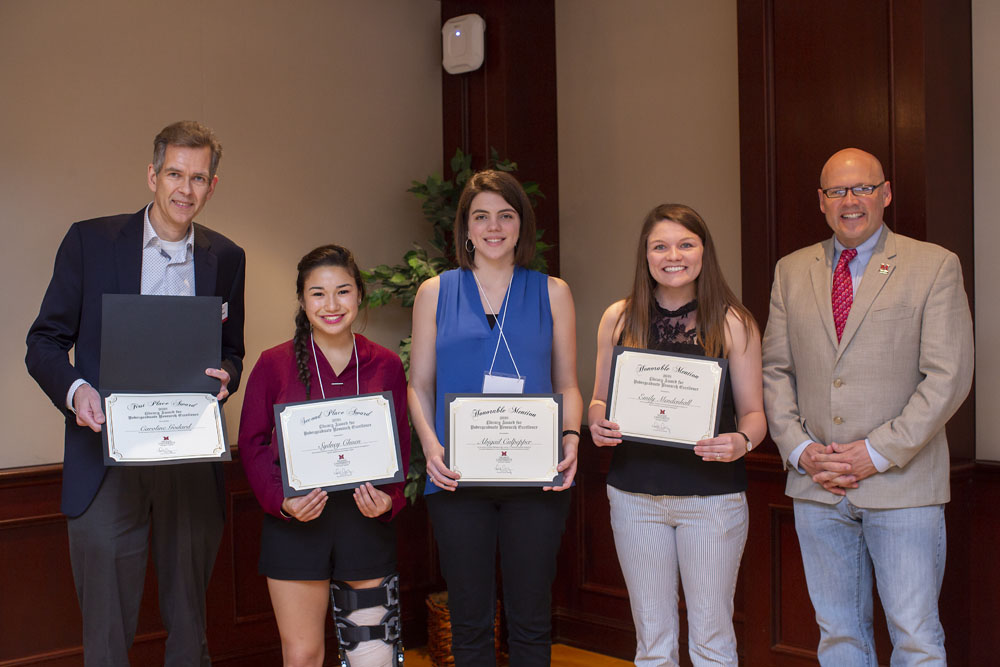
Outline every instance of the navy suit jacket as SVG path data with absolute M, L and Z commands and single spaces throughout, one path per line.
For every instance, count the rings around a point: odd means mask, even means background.
M 73 382 L 82 377 L 95 388 L 99 388 L 102 294 L 139 294 L 141 285 L 142 245 L 145 207 L 138 212 L 78 222 L 71 226 L 57 253 L 52 278 L 44 296 L 39 314 L 28 332 L 26 363 L 29 372 L 65 417 L 65 443 L 61 510 L 72 518 L 86 511 L 100 486 L 105 474 L 101 435 L 76 424 L 75 415 L 66 408 L 66 395 Z M 229 392 L 235 392 L 240 382 L 243 355 L 245 252 L 224 236 L 195 223 L 194 240 L 195 289 L 198 296 L 221 296 L 228 305 L 228 318 L 222 325 L 222 366 L 230 375 Z M 75 346 L 75 365 L 69 362 L 68 351 Z

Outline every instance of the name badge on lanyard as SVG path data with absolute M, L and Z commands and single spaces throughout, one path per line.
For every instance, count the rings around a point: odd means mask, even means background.
M 515 394 L 524 394 L 525 378 L 519 372 L 503 330 L 509 300 L 511 284 L 513 279 L 512 274 L 504 301 L 503 312 L 500 317 L 494 316 L 496 325 L 499 330 L 499 334 L 490 369 L 484 373 L 484 378 L 482 388 L 482 393 L 487 394 L 508 393 Z M 493 372 L 501 339 L 503 341 L 514 367 L 515 375 L 503 374 Z M 493 308 L 474 271 L 473 276 L 479 289 L 491 312 L 493 312 Z
M 488 371 L 484 373 L 484 378 L 482 388 L 482 393 L 487 394 L 500 394 L 504 393 L 515 394 L 524 394 L 524 377 L 495 374 Z

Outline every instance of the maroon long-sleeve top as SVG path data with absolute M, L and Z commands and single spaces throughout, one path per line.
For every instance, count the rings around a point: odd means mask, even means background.
M 239 453 L 249 482 L 262 508 L 272 515 L 281 517 L 280 509 L 284 498 L 275 430 L 273 405 L 307 400 L 304 386 L 299 379 L 293 344 L 291 340 L 263 352 L 253 368 L 246 385 L 238 439 Z M 356 333 L 358 363 L 352 354 L 350 361 L 339 375 L 334 372 L 323 354 L 318 354 L 319 369 L 327 398 L 358 395 L 357 380 L 360 380 L 360 394 L 392 391 L 404 473 L 408 470 L 410 446 L 410 430 L 407 418 L 406 377 L 398 355 Z M 382 518 L 391 519 L 404 505 L 403 482 L 378 486 L 392 498 L 392 512 Z M 316 374 L 315 362 L 310 353 L 309 364 L 311 375 L 311 399 L 321 398 L 321 393 Z

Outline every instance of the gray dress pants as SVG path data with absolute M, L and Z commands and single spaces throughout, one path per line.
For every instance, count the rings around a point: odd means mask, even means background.
M 205 635 L 206 615 L 205 595 L 221 538 L 225 518 L 218 478 L 211 462 L 153 466 L 111 467 L 91 505 L 81 516 L 67 519 L 72 568 L 83 619 L 84 660 L 86 665 L 128 666 L 128 652 L 134 639 L 150 544 L 158 580 L 160 612 L 167 634 L 164 663 L 168 667 L 210 665 Z

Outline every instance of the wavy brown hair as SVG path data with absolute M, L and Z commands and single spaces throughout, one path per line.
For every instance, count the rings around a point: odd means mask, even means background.
M 644 348 L 648 346 L 650 322 L 655 308 L 655 293 L 656 283 L 650 272 L 647 257 L 648 238 L 656 224 L 663 221 L 671 221 L 681 225 L 699 237 L 703 244 L 702 269 L 695 282 L 697 304 L 696 335 L 698 342 L 709 356 L 722 357 L 728 356 L 725 338 L 725 325 L 728 312 L 732 310 L 743 324 L 748 334 L 757 330 L 756 322 L 747 308 L 743 306 L 725 281 L 719 265 L 713 241 L 706 224 L 699 214 L 690 207 L 679 204 L 661 204 L 647 214 L 642 227 L 637 248 L 635 271 L 633 285 L 619 321 L 623 323 L 622 340 L 625 346 Z
M 293 340 L 299 379 L 306 389 L 306 398 L 310 398 L 311 384 L 311 349 L 310 341 L 311 325 L 301 304 L 304 294 L 304 286 L 306 278 L 314 269 L 325 266 L 332 266 L 344 268 L 352 275 L 359 294 L 360 303 L 364 305 L 366 294 L 365 285 L 359 268 L 350 250 L 342 246 L 331 244 L 317 247 L 302 257 L 297 266 L 296 292 L 299 304 L 295 318 L 295 332 Z
M 534 258 L 535 250 L 536 225 L 534 213 L 529 199 L 520 183 L 509 173 L 497 170 L 483 170 L 473 175 L 467 182 L 458 201 L 454 230 L 457 262 L 461 268 L 472 270 L 474 263 L 474 254 L 467 251 L 468 225 L 472 201 L 480 192 L 493 192 L 502 197 L 518 214 L 520 221 L 519 235 L 514 260 L 515 265 L 528 268 Z

